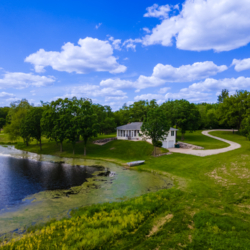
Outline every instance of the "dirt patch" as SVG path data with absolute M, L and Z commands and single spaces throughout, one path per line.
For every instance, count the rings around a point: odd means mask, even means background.
M 111 138 L 107 138 L 94 141 L 93 140 L 93 144 L 100 145 L 100 146 L 104 145 L 109 142 L 115 140 L 117 140 L 117 138 L 115 137 Z
M 221 168 L 217 168 L 212 171 L 212 172 L 205 174 L 206 175 L 213 179 L 218 183 L 224 186 L 228 186 L 237 185 L 235 182 L 236 180 L 236 183 L 238 179 L 239 183 L 241 180 L 246 180 L 250 179 L 250 171 L 249 169 L 245 167 L 246 163 L 246 162 L 239 163 L 236 161 L 237 162 L 232 162 L 230 167 L 226 167 L 224 164 Z M 250 183 L 250 180 L 247 182 Z
M 153 235 L 158 232 L 161 227 L 166 223 L 171 221 L 173 217 L 173 214 L 168 214 L 168 215 L 164 217 L 159 219 L 153 227 L 150 232 L 149 235 L 146 236 L 149 237 Z

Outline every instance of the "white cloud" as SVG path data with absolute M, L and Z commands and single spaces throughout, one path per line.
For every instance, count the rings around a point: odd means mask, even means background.
M 146 27 L 144 27 L 143 30 L 147 33 L 151 33 L 150 29 Z
M 5 92 L 0 92 L 0 98 L 6 99 L 10 98 L 14 98 L 16 96 L 14 94 Z
M 134 82 L 127 80 L 122 80 L 119 78 L 113 79 L 109 78 L 111 79 L 102 80 L 100 83 L 100 86 L 104 87 L 119 88 L 131 88 L 136 87 Z
M 45 76 L 35 75 L 31 73 L 13 72 L 5 72 L 2 79 L 0 79 L 0 88 L 15 88 L 19 89 L 26 88 L 30 86 L 40 87 L 50 85 L 54 83 L 55 82 L 55 78 L 52 76 Z
M 190 85 L 189 87 L 184 89 L 185 90 L 190 89 L 188 90 L 196 91 L 198 90 L 203 92 L 206 91 L 220 91 L 223 89 L 227 89 L 230 91 L 232 91 L 244 89 L 244 90 L 250 88 L 250 78 L 245 77 L 242 76 L 237 78 L 232 78 L 218 79 L 220 80 L 209 78 L 204 81 Z
M 96 25 L 95 28 L 97 29 L 103 24 L 101 23 L 100 23 Z
M 245 70 L 250 69 L 250 58 L 248 58 L 246 59 L 240 60 L 234 59 L 232 63 L 232 65 L 235 65 L 235 70 L 238 72 Z
M 113 100 L 114 101 L 119 101 L 124 100 L 128 98 L 128 96 L 107 96 L 109 97 L 105 97 L 105 102 Z
M 128 39 L 124 41 L 123 46 L 124 46 L 128 49 L 127 50 L 131 49 L 135 51 L 136 49 L 136 43 L 142 43 L 142 40 L 140 39 Z
M 113 57 L 113 49 L 109 42 L 96 39 L 89 37 L 84 38 L 86 39 L 79 39 L 77 46 L 69 42 L 63 45 L 61 52 L 53 51 L 46 51 L 42 49 L 26 57 L 25 62 L 28 62 L 34 64 L 35 70 L 37 72 L 43 72 L 45 67 L 50 66 L 55 70 L 69 72 L 67 73 L 75 72 L 79 74 L 84 74 L 89 73 L 95 71 L 99 72 L 102 71 L 107 71 L 111 73 L 120 73 L 126 71 L 126 66 L 121 65 L 117 62 L 117 58 Z
M 164 84 L 168 82 L 188 82 L 203 79 L 216 74 L 223 71 L 227 69 L 226 65 L 217 66 L 217 65 L 210 61 L 206 61 L 204 62 L 197 62 L 191 65 L 183 65 L 178 68 L 176 68 L 170 65 L 157 64 L 153 70 L 153 75 L 149 76 L 140 75 L 136 81 L 123 80 L 119 78 L 115 79 L 108 79 L 101 81 L 100 85 L 104 87 L 123 88 L 135 88 L 139 90 L 144 89 L 150 87 L 156 87 Z
M 109 39 L 112 43 L 113 48 L 117 50 L 121 50 L 120 43 L 121 45 L 121 39 L 115 39 L 112 37 L 109 38 Z
M 165 88 L 161 88 L 158 92 L 159 94 L 163 94 L 167 92 L 167 91 L 171 89 L 170 87 L 163 87 Z
M 159 18 L 163 19 L 168 18 L 168 14 L 171 10 L 170 6 L 168 5 L 169 4 L 160 6 L 157 4 L 153 4 L 153 6 L 146 8 L 147 12 L 147 13 L 144 14 L 144 17 L 152 17 Z
M 198 91 L 194 91 L 187 89 L 182 89 L 177 93 L 167 93 L 164 98 L 166 99 L 164 100 L 173 99 L 185 99 L 191 102 L 207 102 L 211 100 L 211 93 L 206 93 L 196 90 Z
M 137 96 L 134 97 L 134 99 L 135 101 L 144 100 L 161 99 L 164 99 L 164 96 L 162 95 L 157 94 L 153 94 L 149 93 L 150 94 L 144 94 Z
M 112 88 L 102 88 L 98 85 L 85 84 L 87 85 L 76 86 L 70 89 L 69 88 L 69 93 L 64 96 L 67 97 L 74 97 L 74 96 L 86 98 L 97 97 L 111 97 L 109 96 L 116 97 L 122 97 L 126 96 L 126 93 L 121 90 L 119 90 Z
M 178 68 L 172 67 L 174 66 L 168 65 L 158 64 L 154 67 L 152 77 L 165 80 L 167 82 L 187 82 L 196 80 L 206 78 L 212 75 L 215 75 L 220 72 L 227 70 L 227 66 L 225 65 L 218 66 L 212 62 L 210 61 L 206 61 L 204 62 L 197 62 L 191 65 L 183 65 Z
M 174 37 L 176 40 L 176 47 L 183 50 L 200 51 L 208 50 L 212 49 L 219 52 L 222 51 L 227 51 L 238 48 L 247 44 L 250 42 L 250 7 L 249 0 L 198 0 L 186 0 L 180 13 L 162 21 L 162 23 L 156 26 L 152 31 L 152 35 L 146 35 L 143 39 L 143 44 L 146 45 L 161 44 L 164 46 L 172 46 Z

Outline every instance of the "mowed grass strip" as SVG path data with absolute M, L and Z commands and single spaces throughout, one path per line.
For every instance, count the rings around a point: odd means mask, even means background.
M 229 146 L 229 144 L 219 140 L 203 135 L 201 130 L 199 130 L 197 131 L 191 132 L 187 131 L 184 137 L 184 141 L 181 140 L 181 136 L 180 132 L 177 132 L 177 141 L 188 143 L 199 146 L 204 147 L 204 149 L 215 149 L 224 148 Z

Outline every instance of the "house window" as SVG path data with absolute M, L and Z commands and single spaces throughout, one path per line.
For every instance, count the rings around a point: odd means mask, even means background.
M 174 136 L 174 131 L 171 131 L 171 136 Z
M 136 129 L 134 132 L 134 137 L 136 137 Z

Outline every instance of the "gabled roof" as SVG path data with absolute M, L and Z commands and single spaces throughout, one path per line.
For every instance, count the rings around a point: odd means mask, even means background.
M 141 126 L 142 126 L 142 122 L 134 122 L 121 126 L 117 127 L 118 130 L 140 130 Z
M 134 122 L 121 126 L 117 127 L 117 130 L 140 130 L 142 125 L 142 122 Z M 171 127 L 170 130 L 174 131 L 178 131 L 179 130 Z

